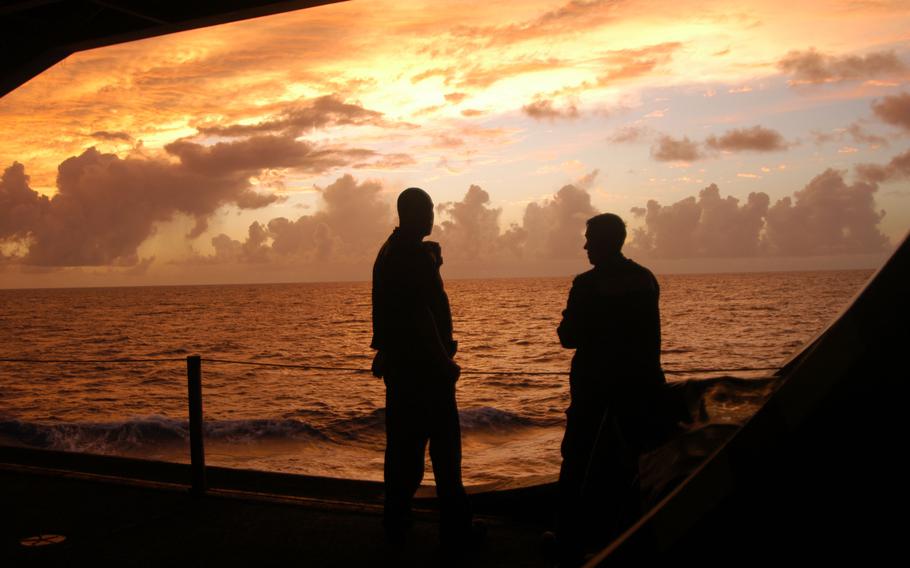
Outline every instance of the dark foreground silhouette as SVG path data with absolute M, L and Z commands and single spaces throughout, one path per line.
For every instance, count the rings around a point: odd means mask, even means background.
M 442 261 L 439 244 L 421 241 L 431 233 L 434 219 L 432 199 L 419 188 L 408 188 L 399 196 L 397 205 L 400 223 L 379 251 L 373 270 L 373 348 L 377 350 L 373 368 L 375 374 L 384 378 L 386 386 L 386 444 L 384 473 L 385 493 L 384 527 L 390 543 L 403 542 L 410 520 L 412 499 L 423 478 L 426 450 L 428 443 L 440 502 L 440 537 L 444 546 L 455 548 L 471 536 L 471 514 L 461 476 L 461 435 L 454 387 L 461 371 L 453 359 L 457 345 L 452 336 L 452 323 L 448 300 L 439 271 Z
M 571 402 L 567 412 L 567 426 L 561 449 L 563 458 L 559 481 L 559 505 L 556 536 L 561 554 L 568 560 L 580 558 L 587 551 L 605 545 L 640 516 L 639 457 L 644 450 L 655 445 L 664 435 L 668 421 L 662 412 L 665 380 L 660 363 L 659 285 L 649 270 L 626 258 L 620 252 L 626 236 L 625 225 L 617 215 L 601 214 L 587 221 L 585 249 L 594 268 L 574 279 L 558 333 L 563 347 L 577 350 L 572 360 L 570 382 Z

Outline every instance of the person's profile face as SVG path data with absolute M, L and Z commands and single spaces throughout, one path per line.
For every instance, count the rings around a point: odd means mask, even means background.
M 421 234 L 424 236 L 429 236 L 432 232 L 433 227 L 435 218 L 432 203 L 431 203 L 427 212 L 423 219 L 424 223 L 422 227 L 423 230 Z

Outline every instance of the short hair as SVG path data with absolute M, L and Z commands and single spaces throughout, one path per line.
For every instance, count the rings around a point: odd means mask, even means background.
M 404 223 L 420 219 L 425 214 L 428 209 L 432 212 L 433 206 L 432 198 L 422 189 L 415 187 L 410 187 L 401 192 L 397 200 L 397 209 L 400 221 Z
M 609 247 L 613 248 L 617 251 L 621 250 L 627 235 L 626 226 L 622 218 L 615 214 L 609 213 L 603 213 L 588 219 L 587 224 L 589 238 Z

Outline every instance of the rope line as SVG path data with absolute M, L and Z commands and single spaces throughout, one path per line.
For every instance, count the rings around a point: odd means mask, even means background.
M 181 358 L 127 358 L 105 359 L 38 359 L 16 358 L 0 358 L 0 363 L 8 363 L 12 362 L 27 363 L 63 363 L 86 364 L 113 363 L 123 364 L 140 363 L 186 362 L 186 357 Z
M 107 359 L 39 359 L 15 358 L 0 358 L 0 363 L 31 363 L 35 364 L 56 363 L 81 364 L 105 364 L 164 363 L 185 362 L 186 358 L 129 358 Z M 242 365 L 277 368 L 287 368 L 303 370 L 332 371 L 348 372 L 358 374 L 372 374 L 370 369 L 355 367 L 338 367 L 285 363 L 209 358 L 202 357 L 202 361 L 210 363 Z M 566 376 L 571 373 L 564 371 L 492 371 L 462 370 L 461 375 L 508 376 Z M 664 369 L 664 374 L 700 374 L 704 373 L 777 371 L 781 367 L 743 367 L 739 368 L 717 369 L 698 368 L 694 369 Z

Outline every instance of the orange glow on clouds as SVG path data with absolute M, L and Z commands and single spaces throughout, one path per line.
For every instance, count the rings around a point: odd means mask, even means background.
M 300 124 L 295 139 L 348 156 L 336 166 L 306 171 L 279 161 L 252 176 L 256 192 L 276 191 L 281 198 L 259 211 L 225 209 L 210 218 L 209 228 L 193 243 L 185 239 L 188 221 L 176 215 L 141 246 L 143 254 L 176 261 L 214 249 L 207 243 L 219 232 L 243 239 L 250 223 L 319 209 L 312 187 L 325 187 L 344 174 L 381 180 L 385 199 L 406 184 L 428 184 L 443 201 L 459 200 L 471 184 L 482 184 L 502 213 L 501 226 L 520 221 L 527 203 L 596 169 L 601 172 L 592 193 L 595 207 L 639 208 L 652 198 L 666 203 L 697 192 L 703 180 L 716 181 L 724 192 L 743 198 L 760 183 L 773 199 L 794 193 L 827 166 L 847 170 L 861 162 L 885 163 L 908 147 L 906 133 L 875 119 L 870 102 L 905 92 L 910 73 L 910 8 L 900 2 L 741 2 L 557 1 L 510 2 L 507 9 L 490 2 L 348 2 L 78 53 L 0 100 L 0 160 L 5 168 L 15 161 L 24 164 L 32 188 L 47 196 L 55 195 L 58 164 L 92 146 L 122 158 L 178 161 L 165 147 L 182 138 L 204 146 L 241 139 L 201 133 L 201 129 L 236 124 L 251 128 L 293 115 L 306 103 L 326 96 L 379 114 L 381 120 Z M 769 121 L 786 142 L 770 150 L 799 155 L 775 183 L 748 171 L 770 171 L 746 148 L 719 152 L 703 146 L 711 135 L 763 125 Z M 812 149 L 812 131 L 830 132 L 860 121 L 888 141 L 870 150 L 846 137 Z M 910 226 L 910 206 L 905 199 L 881 197 L 888 212 L 881 226 L 894 242 Z M 653 148 L 661 134 L 671 141 L 689 140 L 691 147 L 683 160 L 655 161 Z M 686 190 L 652 183 L 679 168 L 702 168 L 683 180 Z M 832 103 L 845 105 L 828 114 L 814 111 Z

